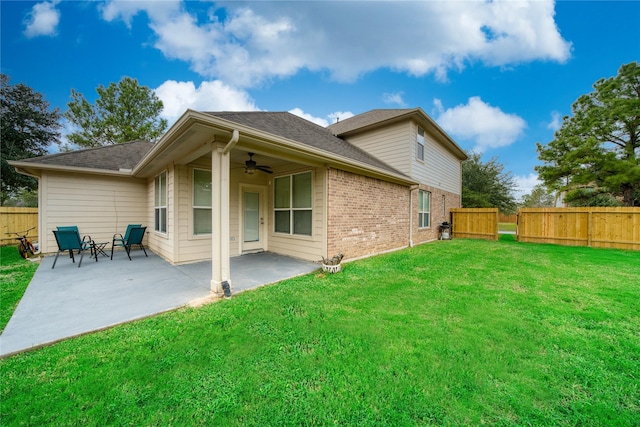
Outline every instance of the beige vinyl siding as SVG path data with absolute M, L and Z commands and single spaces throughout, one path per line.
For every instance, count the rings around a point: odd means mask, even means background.
M 211 239 L 211 235 L 193 235 L 193 172 L 194 168 L 207 170 L 211 170 L 211 157 L 208 155 L 208 163 L 206 158 L 188 166 L 175 166 L 177 195 L 176 208 L 179 213 L 176 219 L 176 246 L 175 263 L 191 262 L 211 259 L 211 252 L 212 248 Z
M 268 223 L 269 227 L 269 251 L 291 256 L 311 261 L 319 261 L 323 255 L 325 243 L 324 243 L 326 232 L 325 222 L 326 198 L 325 190 L 326 188 L 326 171 L 322 168 L 312 168 L 313 178 L 313 236 L 307 236 L 285 235 L 274 232 L 273 213 L 274 206 L 273 201 L 273 180 L 270 180 L 269 193 L 269 219 Z M 279 171 L 273 175 L 284 175 L 288 173 L 294 173 L 303 172 L 310 169 L 299 169 L 301 170 Z
M 425 157 L 424 161 L 417 160 L 415 156 L 412 157 L 412 170 L 410 175 L 421 183 L 447 191 L 456 194 L 461 194 L 461 162 L 451 153 L 447 149 L 437 142 L 429 135 L 429 134 L 425 134 Z M 417 125 L 415 128 L 417 133 Z
M 349 142 L 373 155 L 399 171 L 409 175 L 411 166 L 411 159 L 415 159 L 415 154 L 416 150 L 415 143 L 415 130 L 410 122 L 401 122 L 371 131 L 360 134 L 347 138 Z
M 147 205 L 145 196 L 146 184 L 144 180 L 134 178 L 53 172 L 44 172 L 40 181 L 40 200 L 42 208 L 40 222 L 41 229 L 40 238 L 41 251 L 45 253 L 57 252 L 57 245 L 52 231 L 59 226 L 77 225 L 81 235 L 89 235 L 97 242 L 109 242 L 109 249 L 114 233 L 124 233 L 128 224 L 137 223 L 148 225 Z

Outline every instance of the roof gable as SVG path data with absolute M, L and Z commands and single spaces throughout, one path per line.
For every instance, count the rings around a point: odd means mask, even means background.
M 403 120 L 412 120 L 422 126 L 444 146 L 448 148 L 459 160 L 466 160 L 468 157 L 464 150 L 429 116 L 420 108 L 414 108 L 412 109 L 375 109 L 349 118 L 331 125 L 327 128 L 335 135 L 343 138 L 347 138 L 355 134 L 372 130 Z
M 396 119 L 411 113 L 419 111 L 419 109 L 375 109 L 332 124 L 327 127 L 334 135 L 340 135 L 376 124 Z
M 208 112 L 207 114 L 278 136 L 284 138 L 292 140 L 298 143 L 345 157 L 353 161 L 366 164 L 395 174 L 405 175 L 376 157 L 348 142 L 336 136 L 328 129 L 288 112 Z

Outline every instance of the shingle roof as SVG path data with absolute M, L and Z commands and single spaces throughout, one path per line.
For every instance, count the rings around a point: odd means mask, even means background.
M 374 156 L 344 140 L 337 137 L 328 129 L 288 112 L 208 112 L 207 114 L 250 127 L 306 145 L 345 157 L 349 159 L 375 167 L 395 174 L 404 176 L 405 175 Z
M 419 109 L 415 108 L 413 109 L 376 109 L 351 117 L 328 126 L 328 129 L 335 135 L 339 135 L 358 129 L 377 123 L 387 121 L 410 113 L 419 111 Z
M 152 142 L 140 140 L 130 142 L 101 147 L 68 152 L 64 152 L 21 160 L 20 162 L 27 163 L 72 167 L 99 169 L 117 171 L 121 169 L 133 169 L 135 166 L 154 145 Z

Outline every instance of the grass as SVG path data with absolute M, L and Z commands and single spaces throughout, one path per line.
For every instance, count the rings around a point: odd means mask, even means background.
M 2 284 L 0 287 L 0 331 L 4 330 L 14 311 L 25 291 L 30 280 L 39 265 L 21 258 L 16 246 L 2 246 L 0 249 L 0 276 L 2 279 Z
M 498 228 L 499 232 L 506 232 L 504 231 L 512 232 L 516 232 L 517 228 L 517 224 L 515 223 L 498 223 Z
M 334 275 L 312 274 L 235 296 L 230 300 L 196 308 L 185 309 L 78 338 L 0 361 L 2 376 L 0 392 L 2 425 L 469 425 L 640 426 L 640 287 L 640 253 L 634 252 L 518 243 L 505 237 L 497 242 L 466 240 L 442 241 L 346 264 L 342 272 Z

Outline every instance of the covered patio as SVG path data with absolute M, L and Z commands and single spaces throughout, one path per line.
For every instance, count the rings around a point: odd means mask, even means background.
M 101 329 L 143 318 L 189 305 L 194 305 L 215 299 L 210 287 L 212 264 L 208 261 L 174 266 L 147 249 L 148 257 L 141 251 L 133 250 L 130 262 L 124 252 L 115 252 L 113 261 L 99 256 L 98 262 L 88 256 L 84 257 L 81 268 L 64 255 L 60 255 L 55 268 L 51 268 L 54 256 L 44 257 L 16 310 L 0 337 L 0 358 L 9 355 Z M 312 272 L 318 268 L 318 264 L 268 252 L 263 252 L 230 258 L 231 290 L 232 294 Z

